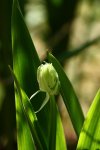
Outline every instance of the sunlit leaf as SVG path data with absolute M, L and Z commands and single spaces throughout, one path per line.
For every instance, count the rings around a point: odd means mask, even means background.
M 72 123 L 77 135 L 79 136 L 79 134 L 81 130 L 84 120 L 84 118 L 83 113 L 81 108 L 77 97 L 71 84 L 64 71 L 63 70 L 63 69 L 60 64 L 52 54 L 48 54 L 49 63 L 50 62 L 51 62 L 55 68 L 59 76 L 59 78 L 61 86 L 61 91 L 60 91 L 63 98 L 64 102 L 66 106 L 71 119 Z
M 50 99 L 50 112 L 49 116 L 50 115 L 49 130 L 49 149 L 52 150 L 50 149 L 55 150 L 67 150 L 65 138 L 64 132 L 60 116 L 57 106 L 54 96 L 51 96 Z
M 37 67 L 40 65 L 40 61 L 37 54 L 34 46 L 30 35 L 26 25 L 25 23 L 19 7 L 18 2 L 17 0 L 14 0 L 12 14 L 12 41 L 13 57 L 13 61 L 14 71 L 19 82 L 22 88 L 24 89 L 28 96 L 30 96 L 34 93 L 32 92 L 38 89 L 38 86 L 36 78 Z
M 60 115 L 58 109 L 57 112 L 57 121 L 56 134 L 56 150 L 67 150 L 66 141 L 64 133 L 64 130 L 62 124 Z
M 40 64 L 40 60 L 39 59 L 35 48 L 30 35 L 27 27 L 24 20 L 19 7 L 18 2 L 17 0 L 14 0 L 12 12 L 12 28 L 11 26 L 12 32 L 12 40 L 13 58 L 13 69 L 16 76 L 21 87 L 29 97 L 35 92 L 39 89 L 36 77 L 37 69 L 37 68 Z M 47 104 L 44 109 L 39 113 L 37 115 L 38 120 L 40 125 L 43 130 L 45 136 L 46 135 L 48 138 L 48 113 L 45 113 L 50 110 Z M 40 94 L 36 96 L 32 102 L 32 105 L 35 111 L 39 108 L 41 103 L 43 102 L 43 98 L 44 98 L 42 93 L 40 93 Z M 45 120 L 45 122 L 43 121 Z M 17 104 L 16 105 L 17 107 Z M 44 120 L 43 119 L 44 117 Z
M 51 96 L 50 99 L 50 114 L 49 112 L 50 117 L 49 128 L 49 149 L 55 150 L 56 144 L 56 133 L 57 119 L 57 113 L 55 100 L 54 96 Z
M 22 115 L 27 119 L 23 122 L 26 124 L 28 123 L 27 128 L 29 127 L 31 132 L 31 135 L 29 136 L 25 136 L 28 138 L 30 138 L 31 137 L 33 142 L 33 139 L 36 147 L 36 148 L 41 150 L 43 149 L 47 149 L 46 140 L 44 137 L 44 135 L 41 130 L 37 119 L 36 115 L 30 102 L 29 99 L 25 93 L 21 88 L 12 70 L 11 71 L 11 67 L 10 69 L 12 74 L 15 82 L 15 86 L 16 92 L 15 90 L 16 98 L 17 99 L 15 99 L 17 103 L 16 104 L 20 103 L 19 104 L 20 110 L 18 114 L 18 116 L 21 111 L 22 113 Z M 22 130 L 24 126 L 22 121 L 21 123 L 20 121 L 20 125 L 22 126 Z M 22 147 L 23 143 L 20 143 L 19 148 L 20 147 Z M 19 139 L 21 139 L 18 135 L 18 141 L 20 142 Z M 21 135 L 20 132 L 20 131 L 17 133 Z M 25 145 L 27 144 L 27 141 L 24 142 L 26 142 Z M 31 146 L 34 147 L 34 146 L 35 145 Z M 17 115 L 17 110 L 16 113 Z M 20 115 L 19 118 L 21 117 Z M 29 144 L 28 145 L 30 148 Z M 23 118 L 22 119 L 23 121 Z M 18 123 L 18 120 L 17 121 Z M 19 127 L 20 129 L 20 126 Z
M 15 92 L 15 99 L 16 109 L 16 113 L 17 129 L 17 142 L 18 150 L 25 150 L 29 149 L 30 146 L 30 150 L 35 150 L 35 147 L 33 139 L 31 135 L 31 134 L 27 120 L 25 114 L 23 107 L 22 101 L 22 97 L 21 93 L 20 88 L 16 79 L 11 69 L 10 67 L 10 69 L 14 77 L 17 88 Z
M 85 149 L 92 150 L 99 150 L 100 148 L 100 90 L 99 90 L 96 95 L 90 108 L 88 112 L 87 116 L 83 125 L 83 127 L 81 131 L 78 143 L 77 150 L 81 150 Z

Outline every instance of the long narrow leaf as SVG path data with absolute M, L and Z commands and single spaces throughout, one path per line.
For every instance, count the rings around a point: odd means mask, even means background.
M 12 40 L 13 58 L 13 69 L 16 76 L 21 87 L 29 97 L 35 92 L 38 90 L 38 85 L 36 77 L 37 68 L 40 64 L 40 60 L 39 59 L 35 48 L 28 30 L 26 25 L 25 23 L 19 7 L 18 2 L 19 1 L 15 0 L 13 1 L 12 16 Z M 41 109 L 41 112 L 37 114 L 37 117 L 40 125 L 43 130 L 45 136 L 48 136 L 48 114 L 45 112 L 49 111 L 48 103 L 42 111 Z M 43 100 L 43 96 L 40 92 L 39 96 L 36 96 L 32 102 L 32 105 L 35 111 L 38 109 Z M 16 106 L 17 108 L 17 103 Z M 45 123 L 44 121 L 45 119 Z
M 37 67 L 40 65 L 40 61 L 37 54 L 31 38 L 25 23 L 19 7 L 18 2 L 17 0 L 14 0 L 13 4 L 12 15 L 12 43 L 13 55 L 13 59 L 14 73 L 15 73 L 18 80 L 22 88 L 24 89 L 28 96 L 31 96 L 35 90 L 36 91 L 38 88 L 38 83 L 37 85 L 36 75 Z M 31 88 L 26 88 L 29 87 Z
M 22 104 L 21 103 L 19 96 L 19 95 L 16 91 L 16 94 L 15 99 L 17 100 L 16 103 L 16 108 L 17 106 L 16 113 L 17 127 L 17 144 L 18 150 L 26 150 L 30 148 L 30 150 L 35 150 L 35 145 L 33 140 L 31 134 L 28 123 L 27 124 L 27 119 L 26 119 Z
M 55 68 L 59 76 L 61 87 L 61 94 L 63 98 L 64 102 L 66 106 L 72 122 L 74 128 L 76 132 L 77 136 L 79 136 L 79 134 L 83 125 L 84 119 L 83 113 L 81 108 L 77 97 L 71 84 L 65 73 L 62 68 L 60 64 L 52 54 L 48 54 L 49 63 L 50 62 L 51 62 Z
M 50 99 L 50 114 L 49 112 L 50 116 L 49 130 L 49 150 L 52 150 L 50 149 L 55 150 L 56 146 L 56 128 L 57 124 L 56 126 L 57 120 L 57 113 L 55 100 L 54 96 L 51 96 Z
M 10 69 L 12 74 L 15 82 L 16 92 L 17 98 L 16 96 L 16 101 L 19 101 L 20 102 L 21 110 L 25 116 L 26 120 L 27 123 L 28 121 L 28 126 L 30 127 L 31 135 L 32 135 L 32 139 L 34 139 L 34 142 L 37 148 L 38 149 L 42 150 L 43 149 L 47 149 L 46 143 L 46 139 L 45 139 L 41 130 L 39 126 L 37 118 L 32 106 L 27 96 L 23 90 L 21 88 L 17 80 L 17 79 L 14 74 L 12 70 L 11 71 L 11 67 Z M 39 135 L 37 134 L 37 130 L 39 130 Z M 41 139 L 43 140 L 40 140 Z M 26 146 L 26 143 L 25 144 Z
M 49 130 L 49 134 L 50 132 L 49 137 L 49 150 L 67 150 L 65 138 L 64 132 L 60 116 L 56 103 L 54 96 L 51 96 L 50 99 L 50 117 Z
M 35 145 L 32 137 L 31 134 L 28 123 L 27 122 L 27 121 L 23 107 L 21 100 L 21 96 L 20 87 L 18 85 L 16 78 L 14 77 L 15 78 L 15 82 L 17 86 L 17 89 L 15 91 L 15 99 L 16 109 L 16 113 L 17 129 L 17 142 L 18 150 L 25 150 L 29 149 L 30 146 L 30 150 L 35 150 Z M 14 76 L 13 72 L 12 71 L 10 67 L 10 69 L 13 76 Z
M 37 119 L 37 117 L 33 109 L 32 105 L 29 100 L 29 98 L 28 98 L 23 90 L 21 90 L 22 98 L 22 102 L 24 107 L 24 111 L 25 110 L 28 122 L 28 123 L 30 127 L 31 132 L 33 136 L 34 141 L 36 144 L 37 149 L 42 149 L 45 150 L 43 149 L 47 150 L 47 142 L 45 138 L 44 134 L 41 129 L 39 123 Z
M 80 135 L 78 143 L 77 150 L 89 149 L 90 150 L 99 150 L 100 148 L 100 90 L 99 90 L 96 95 L 91 106 L 89 110 L 86 118 L 81 132 Z
M 67 147 L 66 144 L 67 146 L 66 141 L 64 133 L 64 130 L 62 124 L 60 115 L 58 109 L 57 110 L 57 121 L 56 134 L 56 150 L 67 150 Z

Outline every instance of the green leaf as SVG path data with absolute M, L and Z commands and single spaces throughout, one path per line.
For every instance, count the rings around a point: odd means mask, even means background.
M 55 150 L 56 144 L 56 129 L 57 123 L 56 125 L 57 121 L 57 113 L 55 100 L 54 96 L 50 96 L 50 114 L 49 112 L 50 116 L 49 129 L 49 149 Z
M 60 115 L 58 109 L 57 110 L 57 121 L 56 134 L 56 150 L 67 150 L 66 142 L 65 138 L 64 131 L 61 120 Z
M 39 89 L 36 77 L 37 69 L 37 68 L 40 64 L 40 60 L 39 59 L 35 48 L 28 30 L 26 25 L 25 23 L 19 7 L 18 2 L 17 0 L 14 0 L 12 11 L 12 25 L 11 29 L 12 31 L 12 40 L 13 58 L 13 69 L 16 76 L 21 87 L 29 97 L 35 92 Z M 40 125 L 43 131 L 45 136 L 48 137 L 48 114 L 49 110 L 48 103 L 42 111 L 37 114 L 37 117 Z M 43 97 L 44 98 L 42 93 L 41 93 L 37 95 L 32 102 L 32 105 L 34 109 L 34 111 L 38 110 L 38 109 L 40 105 L 43 101 Z M 45 120 L 45 122 L 43 121 Z M 17 104 L 16 105 L 17 107 Z M 43 119 L 44 117 L 44 120 Z
M 16 91 L 16 97 L 15 95 L 16 103 L 16 114 L 17 128 L 17 142 L 18 150 L 26 150 L 30 148 L 30 150 L 35 150 L 35 147 L 34 142 L 32 138 L 28 123 L 27 124 L 27 119 L 26 119 L 24 111 L 21 103 L 19 97 L 19 95 Z
M 94 150 L 98 149 L 99 150 L 100 148 L 100 88 L 96 95 L 91 106 L 89 110 L 86 118 L 83 125 L 82 131 L 81 131 L 78 143 L 77 150 L 81 150 L 85 149 Z
M 35 90 L 36 91 L 38 88 L 38 86 L 36 78 L 37 67 L 40 65 L 40 61 L 39 59 L 33 43 L 26 25 L 25 23 L 19 7 L 18 2 L 17 0 L 14 0 L 13 4 L 12 15 L 12 26 L 11 31 L 12 29 L 12 41 L 13 57 L 13 61 L 14 73 L 15 73 L 18 80 L 21 86 L 27 94 L 29 96 L 31 96 Z
M 51 62 L 55 68 L 59 76 L 60 83 L 61 85 L 61 89 L 60 91 L 63 98 L 64 102 L 66 106 L 70 117 L 74 128 L 76 132 L 77 136 L 79 136 L 79 134 L 83 125 L 84 119 L 83 113 L 81 108 L 77 97 L 71 84 L 68 78 L 63 70 L 63 69 L 60 64 L 52 54 L 48 54 L 49 63 L 50 62 Z
M 34 142 L 32 138 L 31 134 L 27 121 L 23 107 L 21 100 L 21 96 L 20 87 L 19 87 L 16 79 L 14 76 L 17 87 L 17 89 L 15 93 L 16 93 L 15 96 L 16 112 L 17 129 L 17 142 L 18 150 L 25 150 L 29 149 L 30 146 L 30 150 L 35 150 L 35 147 Z M 14 73 L 12 71 L 11 68 L 10 69 L 12 74 Z
M 21 88 L 19 85 L 19 84 L 16 77 L 15 76 L 12 70 L 11 71 L 11 67 L 10 69 L 12 74 L 15 82 L 16 92 L 15 91 L 16 99 L 16 103 L 17 101 L 16 105 L 17 104 L 19 103 L 19 105 L 20 109 L 21 107 L 20 112 L 22 111 L 23 116 L 25 116 L 26 120 L 25 120 L 26 122 L 24 123 L 28 123 L 28 124 L 27 128 L 29 125 L 31 133 L 30 138 L 31 136 L 33 141 L 34 140 L 35 145 L 37 149 L 44 150 L 42 149 L 47 149 L 46 139 L 45 139 L 41 129 L 38 122 L 36 115 L 30 102 L 29 99 L 25 93 Z M 23 122 L 19 124 L 22 125 L 22 129 L 24 127 L 23 125 Z M 23 143 L 19 145 L 20 148 L 20 145 L 22 149 L 23 148 L 22 145 Z M 18 140 L 20 142 L 19 140 L 20 138 L 18 135 Z M 21 119 L 22 119 L 24 118 L 20 118 L 21 116 L 18 117 Z M 19 130 L 18 134 L 21 132 Z M 28 138 L 29 138 L 29 136 L 25 136 Z M 27 143 L 23 144 L 26 145 L 26 144 Z M 17 122 L 18 124 L 18 119 Z M 28 145 L 30 148 L 29 144 Z M 26 140 L 25 142 L 27 142 Z M 20 126 L 19 127 L 20 129 Z
M 49 149 L 52 150 L 50 149 L 55 150 L 66 150 L 67 148 L 66 149 L 66 144 L 65 137 L 62 124 L 60 116 L 56 103 L 54 96 L 51 96 L 50 99 L 50 115 L 49 130 Z

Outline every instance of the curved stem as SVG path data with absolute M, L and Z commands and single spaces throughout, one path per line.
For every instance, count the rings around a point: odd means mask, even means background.
M 46 96 L 41 106 L 40 107 L 35 113 L 37 113 L 42 110 L 42 108 L 46 105 L 49 100 L 49 95 L 50 94 L 46 93 Z
M 39 90 L 33 94 L 30 98 L 30 100 L 34 97 L 40 92 L 42 91 Z

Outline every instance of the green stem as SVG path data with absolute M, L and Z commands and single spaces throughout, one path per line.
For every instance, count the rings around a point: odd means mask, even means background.
M 54 96 L 50 96 L 50 124 L 49 128 L 50 126 L 49 131 L 49 150 L 55 150 L 56 144 L 56 129 L 57 117 L 57 113 L 55 100 Z

